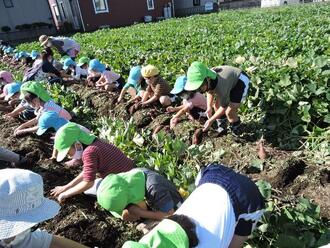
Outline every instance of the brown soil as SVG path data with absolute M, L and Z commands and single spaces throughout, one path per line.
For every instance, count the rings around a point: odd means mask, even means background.
M 94 199 L 85 195 L 81 195 L 68 200 L 63 206 L 59 214 L 53 219 L 43 223 L 42 227 L 53 233 L 65 236 L 89 246 L 106 247 L 120 247 L 125 240 L 137 239 L 142 235 L 136 231 L 135 224 L 126 224 L 112 218 L 110 214 L 100 209 L 96 204 Z M 316 203 L 321 205 L 321 215 L 330 219 L 330 173 L 328 165 L 317 165 L 293 156 L 293 153 L 279 150 L 266 142 L 265 147 L 268 157 L 263 163 L 264 169 L 260 173 L 248 174 L 253 180 L 264 179 L 268 180 L 276 190 L 278 196 L 287 199 L 293 199 L 302 196 L 313 199 Z M 53 187 L 67 183 L 79 173 L 79 169 L 68 169 L 62 165 L 48 159 L 51 155 L 52 143 L 49 136 L 40 137 L 33 135 L 17 138 L 12 137 L 13 130 L 18 126 L 18 122 L 10 122 L 0 117 L 0 146 L 7 148 L 26 156 L 30 162 L 28 168 L 42 175 L 44 179 L 46 196 Z M 169 124 L 170 115 L 166 114 L 164 109 L 158 109 L 156 115 L 150 107 L 136 111 L 132 116 L 127 112 L 128 107 L 125 103 L 115 104 L 116 97 L 114 93 L 98 92 L 80 85 L 72 85 L 72 89 L 100 116 L 108 116 L 126 120 L 133 118 L 138 128 L 145 128 L 153 131 L 161 125 L 170 135 L 175 136 L 190 144 L 195 130 L 201 126 L 196 122 L 186 120 L 182 121 L 171 131 L 165 126 Z M 210 138 L 211 134 L 203 134 L 201 144 L 210 143 L 215 152 L 223 148 L 225 152 L 220 161 L 243 173 L 248 173 L 251 162 L 258 159 L 256 142 L 258 137 L 255 132 L 258 128 L 258 124 L 251 124 L 245 128 L 245 133 L 242 138 L 237 139 L 229 134 L 224 136 Z M 203 162 L 212 162 L 210 157 L 205 157 Z

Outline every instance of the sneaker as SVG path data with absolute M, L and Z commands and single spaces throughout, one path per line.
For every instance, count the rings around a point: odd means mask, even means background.
M 234 136 L 238 136 L 242 133 L 241 130 L 241 124 L 240 120 L 234 123 L 230 123 L 230 127 L 229 128 L 232 133 Z

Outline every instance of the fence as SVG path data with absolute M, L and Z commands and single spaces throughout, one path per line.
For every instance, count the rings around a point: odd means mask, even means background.
M 46 27 L 42 27 L 42 28 L 33 29 L 29 30 L 16 31 L 10 32 L 0 32 L 0 40 L 3 40 L 8 42 L 11 44 L 17 44 L 23 42 L 31 41 L 43 34 L 51 35 L 56 34 L 57 31 L 56 30 L 54 27 L 50 28 Z

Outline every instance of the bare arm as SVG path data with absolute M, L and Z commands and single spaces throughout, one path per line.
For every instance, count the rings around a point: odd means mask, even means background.
M 38 124 L 38 122 L 37 118 L 34 118 L 26 122 L 19 126 L 16 130 L 19 130 L 33 126 Z
M 53 238 L 51 243 L 50 248 L 87 248 L 87 246 L 85 246 L 74 241 L 66 238 L 54 235 L 53 234 Z
M 87 190 L 91 188 L 94 184 L 94 181 L 86 182 L 88 181 L 81 181 L 74 186 L 70 188 L 63 193 L 65 196 L 65 198 L 68 198 L 78 194 L 82 193 Z
M 24 106 L 22 106 L 21 104 L 19 105 L 11 112 L 7 114 L 8 116 L 13 117 L 17 116 L 18 115 L 23 111 L 25 110 Z
M 161 220 L 170 215 L 174 213 L 174 211 L 173 209 L 166 213 L 165 212 L 157 211 L 152 211 L 144 209 L 136 205 L 132 205 L 127 208 L 127 209 L 129 213 L 130 214 L 137 217 L 142 218 L 150 219 Z M 125 220 L 124 216 L 123 215 L 123 220 Z
M 209 93 L 207 93 L 207 109 L 212 109 L 212 106 L 214 99 L 213 95 Z
M 150 99 L 142 103 L 143 105 L 147 105 L 157 101 L 159 98 L 157 96 L 153 95 Z
M 185 106 L 182 105 L 179 111 L 172 117 L 173 119 L 176 118 L 180 118 L 181 116 L 189 111 L 189 107 Z M 178 106 L 177 108 L 179 108 Z

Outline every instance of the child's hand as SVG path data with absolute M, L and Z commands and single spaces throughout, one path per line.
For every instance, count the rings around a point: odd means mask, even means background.
M 69 187 L 65 185 L 66 186 L 58 186 L 51 190 L 51 195 L 55 197 L 57 197 L 62 193 L 66 191 Z
M 212 109 L 207 109 L 205 112 L 207 116 L 208 120 L 209 119 L 211 118 L 213 113 Z
M 63 203 L 65 200 L 66 199 L 68 198 L 67 194 L 64 192 L 60 194 L 57 198 L 57 199 L 59 203 Z
M 166 110 L 169 114 L 170 113 L 174 112 L 174 107 L 170 106 L 166 108 Z
M 172 118 L 170 122 L 170 129 L 173 129 L 177 124 L 179 120 L 177 119 L 179 118 Z
M 204 125 L 203 132 L 205 132 L 210 128 L 214 121 L 212 119 L 208 119 L 205 123 Z

